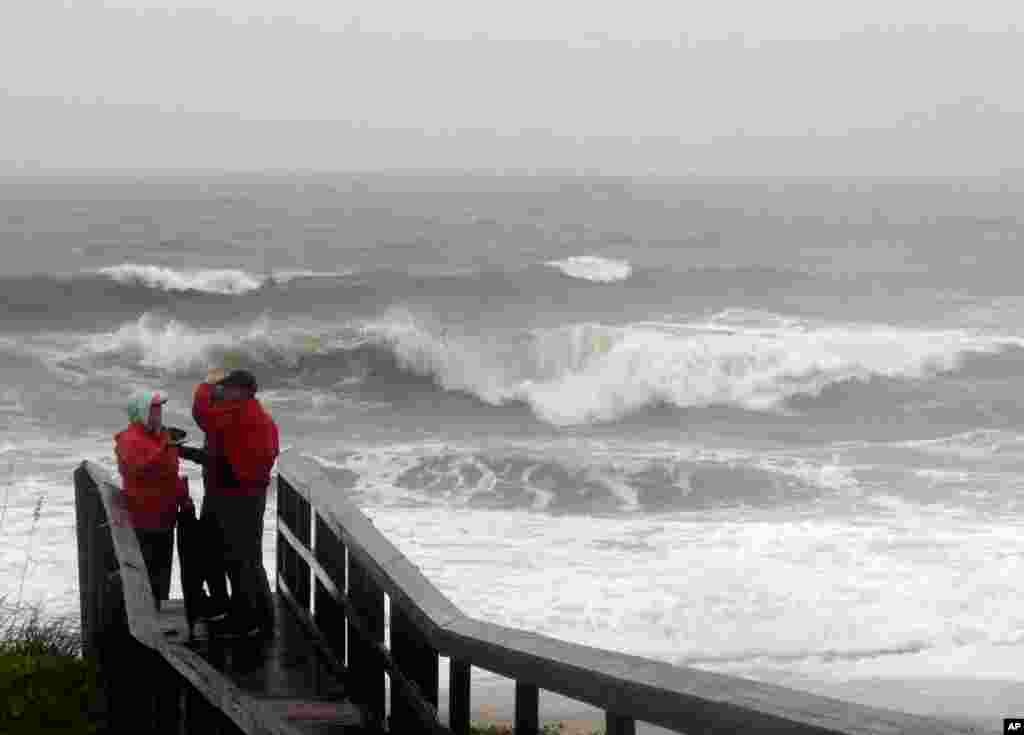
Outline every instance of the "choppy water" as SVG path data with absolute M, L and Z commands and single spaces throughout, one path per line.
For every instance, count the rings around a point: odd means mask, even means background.
M 0 279 L 0 473 L 7 467 L 0 523 L 0 576 L 8 594 L 76 610 L 71 469 L 85 457 L 111 466 L 112 435 L 125 424 L 119 404 L 143 386 L 170 391 L 165 420 L 191 430 L 191 390 L 210 365 L 229 363 L 254 370 L 286 445 L 313 457 L 453 600 L 471 614 L 581 642 L 771 680 L 798 674 L 824 681 L 873 676 L 1022 677 L 1014 659 L 1024 638 L 1021 523 L 1024 321 L 1019 283 L 1022 190 L 1004 182 L 772 182 L 340 177 L 328 178 L 0 181 L 0 246 L 7 258 Z

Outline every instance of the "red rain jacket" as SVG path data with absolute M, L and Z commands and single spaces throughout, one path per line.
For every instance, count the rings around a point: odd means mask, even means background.
M 189 495 L 184 479 L 179 477 L 179 454 L 176 446 L 169 443 L 169 435 L 165 430 L 156 435 L 150 434 L 142 424 L 132 423 L 127 429 L 115 435 L 115 452 L 121 476 L 126 507 L 134 527 L 146 530 L 166 530 L 174 527 L 179 502 Z
M 266 493 L 270 482 L 270 472 L 279 453 L 279 437 L 277 425 L 256 399 L 212 401 L 213 384 L 200 383 L 194 392 L 193 418 L 206 435 L 206 448 L 211 460 L 204 472 L 205 492 L 219 495 L 256 496 Z

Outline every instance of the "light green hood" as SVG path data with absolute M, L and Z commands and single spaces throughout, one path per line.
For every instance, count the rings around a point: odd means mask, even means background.
M 125 409 L 129 417 L 131 423 L 136 423 L 145 424 L 148 419 L 150 407 L 154 396 L 156 392 L 149 391 L 141 394 L 134 398 L 131 402 Z

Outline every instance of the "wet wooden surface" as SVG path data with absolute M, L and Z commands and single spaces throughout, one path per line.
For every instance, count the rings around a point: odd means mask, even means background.
M 160 631 L 169 631 L 163 638 L 174 647 L 180 646 L 194 652 L 227 677 L 255 702 L 263 715 L 283 718 L 298 731 L 312 735 L 370 733 L 363 725 L 365 721 L 360 710 L 347 699 L 344 682 L 328 670 L 303 627 L 280 596 L 276 596 L 276 635 L 270 642 L 257 639 L 228 639 L 208 631 L 203 623 L 196 624 L 194 641 L 189 642 L 183 600 L 164 601 L 158 615 Z

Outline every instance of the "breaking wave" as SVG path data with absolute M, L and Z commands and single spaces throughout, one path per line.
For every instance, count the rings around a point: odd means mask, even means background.
M 628 261 L 611 259 L 595 256 L 573 256 L 563 260 L 547 262 L 547 265 L 557 268 L 568 277 L 600 283 L 610 283 L 626 280 L 632 274 L 632 267 Z
M 330 328 L 275 325 L 267 316 L 238 328 L 198 329 L 177 320 L 148 313 L 112 333 L 91 337 L 84 351 L 91 359 L 185 374 L 225 360 L 257 369 L 269 380 L 327 385 L 377 378 L 384 384 L 420 380 L 448 391 L 466 392 L 491 405 L 525 402 L 542 421 L 561 426 L 614 421 L 648 406 L 667 405 L 683 408 L 728 405 L 756 411 L 786 411 L 789 398 L 820 395 L 827 387 L 852 381 L 925 379 L 969 366 L 980 355 L 1019 362 L 1021 340 L 949 330 L 931 331 L 876 325 L 813 324 L 773 317 L 756 322 L 748 315 L 725 313 L 704 322 L 638 323 L 621 326 L 581 323 L 555 328 L 512 331 L 480 335 L 461 333 L 424 315 L 394 309 L 373 320 L 360 320 Z
M 154 265 L 123 264 L 99 269 L 95 272 L 105 275 L 121 284 L 138 285 L 169 291 L 186 292 L 191 291 L 227 295 L 236 295 L 259 289 L 264 284 L 264 279 L 240 270 L 222 269 L 206 269 L 191 271 L 181 271 Z

